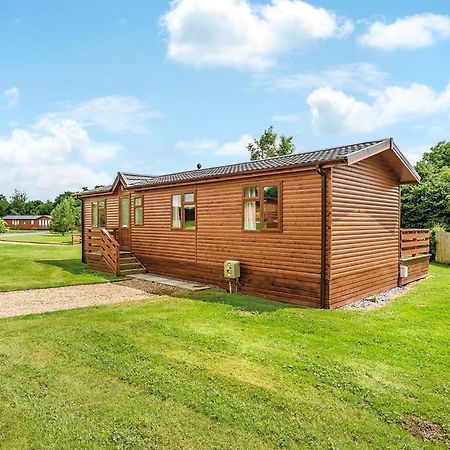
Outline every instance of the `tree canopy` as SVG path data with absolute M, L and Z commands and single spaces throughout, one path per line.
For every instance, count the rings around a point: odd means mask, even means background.
M 64 234 L 67 232 L 71 231 L 75 228 L 77 220 L 77 206 L 75 205 L 75 201 L 72 197 L 68 197 L 61 201 L 53 210 L 51 214 L 52 218 L 50 225 L 50 229 L 55 232 L 58 232 Z
M 250 154 L 250 160 L 256 160 L 278 156 L 290 155 L 295 151 L 295 147 L 292 136 L 288 137 L 281 135 L 279 141 L 277 138 L 277 133 L 275 133 L 272 125 L 267 129 L 265 130 L 259 139 L 255 139 L 254 142 L 247 145 L 247 149 Z
M 432 228 L 438 224 L 445 229 L 450 230 L 450 142 L 446 141 L 442 141 L 431 147 L 430 151 L 424 153 L 423 158 L 414 166 L 422 179 L 421 183 L 417 185 L 407 185 L 402 187 L 402 206 L 401 217 L 402 227 L 419 228 Z

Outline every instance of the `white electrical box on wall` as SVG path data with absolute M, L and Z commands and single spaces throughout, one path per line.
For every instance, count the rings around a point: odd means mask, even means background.
M 232 260 L 228 260 L 224 262 L 224 277 L 228 279 L 236 279 L 240 278 L 240 262 L 238 261 Z
M 407 278 L 408 276 L 408 266 L 400 266 L 400 277 L 403 278 Z

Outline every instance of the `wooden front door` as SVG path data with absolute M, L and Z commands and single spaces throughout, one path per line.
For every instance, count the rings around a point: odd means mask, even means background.
M 120 197 L 119 198 L 119 238 L 120 250 L 124 250 L 129 251 L 130 249 L 130 204 L 129 195 Z

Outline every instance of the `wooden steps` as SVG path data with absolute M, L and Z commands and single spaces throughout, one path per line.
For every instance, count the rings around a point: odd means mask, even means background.
M 121 251 L 120 254 L 120 275 L 126 275 L 146 273 L 145 269 L 139 261 L 131 252 L 127 252 Z

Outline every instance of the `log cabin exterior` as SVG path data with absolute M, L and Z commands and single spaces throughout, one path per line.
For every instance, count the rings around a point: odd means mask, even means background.
M 420 182 L 419 176 L 390 138 L 374 141 L 244 163 L 159 176 L 119 173 L 111 186 L 80 193 L 82 205 L 83 260 L 93 269 L 126 274 L 138 270 L 207 283 L 226 288 L 228 283 L 223 276 L 223 262 L 230 259 L 241 261 L 240 292 L 257 295 L 310 307 L 335 308 L 425 276 L 428 269 L 428 230 L 400 230 L 400 184 Z
M 2 218 L 6 223 L 9 229 L 14 230 L 48 230 L 51 220 L 51 215 L 9 215 Z

